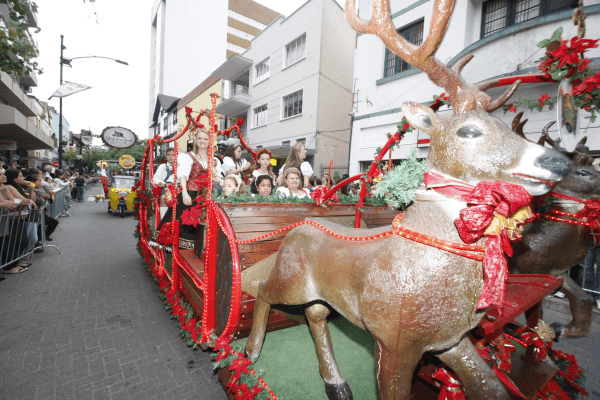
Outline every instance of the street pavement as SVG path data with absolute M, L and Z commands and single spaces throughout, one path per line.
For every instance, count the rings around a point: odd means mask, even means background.
M 135 222 L 130 214 L 123 219 L 107 212 L 108 203 L 87 201 L 70 208 L 71 217 L 60 218 L 61 227 L 53 235 L 54 241 L 47 243 L 58 246 L 62 255 L 50 248 L 35 257 L 33 266 L 26 273 L 6 276 L 7 280 L 0 282 L 0 400 L 27 399 L 85 400 L 124 399 L 227 399 L 212 369 L 210 353 L 188 348 L 180 338 L 178 322 L 170 318 L 158 296 L 158 287 L 147 273 L 136 250 L 134 236 Z M 572 340 L 563 340 L 554 347 L 574 355 L 587 375 L 586 387 L 592 400 L 600 400 L 600 324 L 595 321 L 590 337 Z M 566 324 L 570 318 L 556 307 L 545 311 L 545 320 L 549 323 L 557 321 Z M 100 185 L 86 192 L 86 197 L 100 193 Z
M 72 216 L 59 218 L 61 227 L 52 236 L 54 240 L 48 244 L 57 245 L 62 255 L 50 248 L 35 256 L 33 265 L 24 273 L 17 275 L 3 275 L 7 278 L 0 283 L 0 400 L 27 399 L 85 400 L 126 399 L 227 399 L 212 369 L 210 352 L 189 349 L 179 335 L 179 324 L 170 318 L 158 296 L 158 286 L 147 273 L 136 250 L 136 241 L 133 235 L 136 222 L 129 213 L 124 219 L 107 213 L 108 203 L 87 201 L 75 204 L 69 211 Z M 86 192 L 86 197 L 101 193 L 98 185 Z

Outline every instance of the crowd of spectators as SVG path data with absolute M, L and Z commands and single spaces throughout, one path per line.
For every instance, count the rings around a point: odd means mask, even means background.
M 59 222 L 48 213 L 48 206 L 55 203 L 57 193 L 61 191 L 66 194 L 66 201 L 75 198 L 79 201 L 83 201 L 84 189 L 88 177 L 75 172 L 71 174 L 60 169 L 56 169 L 49 165 L 42 170 L 35 168 L 26 168 L 12 164 L 6 164 L 0 168 L 0 262 L 3 274 L 17 274 L 27 271 L 32 264 L 32 250 L 36 253 L 43 252 L 42 240 L 44 231 L 46 241 L 53 241 L 52 236 Z M 42 226 L 41 212 L 44 213 L 44 226 Z M 6 278 L 0 275 L 0 281 Z

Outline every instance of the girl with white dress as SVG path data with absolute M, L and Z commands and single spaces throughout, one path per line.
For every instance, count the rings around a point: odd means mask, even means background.
M 248 170 L 251 166 L 249 162 L 242 157 L 241 145 L 230 145 L 227 149 L 224 155 L 223 160 L 223 164 L 222 168 L 226 176 L 231 175 L 236 175 L 242 179 L 242 173 Z

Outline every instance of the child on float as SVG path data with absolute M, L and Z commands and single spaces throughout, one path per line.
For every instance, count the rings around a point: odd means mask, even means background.
M 242 173 L 248 170 L 252 166 L 249 162 L 242 157 L 241 144 L 235 145 L 230 145 L 225 152 L 223 159 L 223 163 L 222 168 L 226 176 L 235 175 L 242 178 Z
M 153 184 L 158 186 L 162 188 L 162 192 L 160 198 L 160 211 L 161 219 L 167 211 L 168 207 L 165 201 L 165 192 L 168 185 L 174 183 L 173 167 L 175 163 L 175 148 L 169 148 L 166 152 L 166 158 L 167 162 L 163 164 L 159 165 L 153 177 Z
M 285 178 L 284 174 L 287 168 L 294 168 L 298 170 L 300 178 L 300 187 L 308 187 L 309 183 L 309 179 L 313 174 L 314 172 L 309 162 L 305 161 L 307 155 L 307 151 L 303 143 L 296 143 L 290 150 L 286 163 L 281 167 L 281 172 L 277 178 L 277 185 L 282 186 Z
M 311 195 L 309 190 L 301 186 L 301 172 L 296 168 L 290 167 L 285 170 L 283 174 L 284 186 L 277 188 L 277 195 L 283 198 L 288 197 L 292 197 L 303 198 Z
M 245 187 L 244 183 L 241 178 L 236 175 L 228 175 L 223 181 L 223 192 L 225 199 L 234 193 L 238 195 L 245 193 Z
M 252 172 L 251 183 L 257 178 L 262 175 L 266 175 L 271 177 L 274 182 L 275 178 L 275 174 L 271 170 L 271 165 L 272 153 L 267 149 L 261 149 L 257 154 L 257 161 L 258 165 L 256 169 Z
M 251 189 L 252 197 L 255 197 L 257 195 L 261 195 L 266 197 L 270 196 L 273 192 L 274 186 L 274 180 L 273 176 L 269 175 L 260 175 L 252 182 Z

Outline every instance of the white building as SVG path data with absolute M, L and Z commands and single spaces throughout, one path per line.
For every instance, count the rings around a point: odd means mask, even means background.
M 156 105 L 154 111 L 152 119 L 152 125 L 150 126 L 153 130 L 153 136 L 161 136 L 164 140 L 175 136 L 178 130 L 177 111 L 177 104 L 180 98 L 159 94 L 157 97 Z
M 333 0 L 310 0 L 287 18 L 279 17 L 252 40 L 250 48 L 241 55 L 232 57 L 211 74 L 223 80 L 222 98 L 216 109 L 217 113 L 233 118 L 243 117 L 246 122 L 243 126 L 243 133 L 253 149 L 269 148 L 277 159 L 287 157 L 290 147 L 299 142 L 304 143 L 308 151 L 308 159 L 318 177 L 333 159 L 336 165 L 347 166 L 350 129 L 350 114 L 352 107 L 352 78 L 355 35 L 345 20 L 342 8 Z M 279 167 L 283 160 L 278 160 Z
M 535 44 L 550 37 L 558 27 L 564 28 L 563 39 L 569 39 L 578 33 L 571 19 L 573 8 L 578 4 L 576 0 L 490 0 L 486 1 L 458 0 L 445 37 L 436 55 L 437 59 L 451 66 L 466 54 L 474 54 L 474 59 L 463 69 L 462 76 L 467 82 L 476 83 L 505 76 L 538 72 L 536 62 L 544 53 Z M 386 133 L 395 133 L 402 118 L 401 103 L 405 101 L 428 103 L 444 91 L 430 82 L 426 74 L 411 67 L 386 49 L 382 41 L 375 35 L 358 35 L 354 67 L 356 102 L 351 149 L 350 173 L 354 174 L 364 170 L 372 161 L 377 148 L 383 146 L 387 140 Z M 433 1 L 390 0 L 393 24 L 400 33 L 415 43 L 420 43 L 429 30 Z M 530 119 L 523 129 L 528 138 L 536 141 L 547 122 L 556 119 L 556 110 L 540 112 L 520 109 L 525 112 L 523 119 Z M 535 99 L 546 93 L 553 97 L 558 92 L 558 84 L 523 84 L 510 100 Z M 600 5 L 597 0 L 584 1 L 587 27 L 586 38 L 600 38 Z M 393 159 L 398 160 L 405 158 L 410 148 L 416 147 L 419 139 L 422 143 L 427 138 L 416 130 L 404 136 L 399 150 L 393 151 Z M 592 150 L 600 150 L 600 138 L 597 126 L 580 115 L 580 126 L 587 132 Z M 359 0 L 359 17 L 367 21 L 371 13 L 371 0 Z M 510 126 L 515 113 L 505 113 L 502 108 L 492 113 Z M 594 59 L 593 69 L 599 69 L 599 49 L 586 52 L 586 57 Z M 488 90 L 492 98 L 499 96 L 507 87 Z M 417 148 L 417 157 L 425 157 L 427 152 L 426 144 Z M 555 139 L 558 134 L 554 126 L 549 135 Z
M 249 48 L 250 40 L 280 14 L 251 0 L 154 0 L 151 17 L 151 28 L 150 89 L 148 126 L 153 125 L 153 116 L 159 94 L 179 98 L 184 96 L 228 58 Z M 154 131 L 152 126 L 149 131 L 151 137 Z

